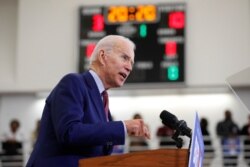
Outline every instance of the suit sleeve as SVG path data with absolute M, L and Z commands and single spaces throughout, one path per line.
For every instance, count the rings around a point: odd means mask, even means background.
M 104 122 L 92 123 L 86 124 L 82 122 L 84 115 L 83 109 L 84 107 L 84 91 L 83 84 L 79 78 L 72 74 L 69 74 L 62 79 L 57 86 L 53 93 L 50 100 L 51 102 L 51 116 L 54 130 L 56 134 L 57 139 L 60 143 L 65 144 L 69 146 L 91 146 L 104 145 L 108 143 L 116 144 L 124 144 L 125 137 L 123 124 L 121 121 L 109 122 Z

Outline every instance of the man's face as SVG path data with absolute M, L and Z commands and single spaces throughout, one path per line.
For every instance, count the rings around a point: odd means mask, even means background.
M 118 42 L 114 50 L 108 53 L 106 53 L 105 70 L 105 79 L 104 77 L 105 82 L 105 86 L 106 88 L 119 87 L 123 85 L 129 75 L 132 70 L 132 67 L 134 63 L 134 53 L 133 48 L 132 48 L 126 43 L 122 41 Z

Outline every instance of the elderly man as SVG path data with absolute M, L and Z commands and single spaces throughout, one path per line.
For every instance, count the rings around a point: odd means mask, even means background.
M 82 74 L 69 74 L 63 77 L 47 98 L 42 117 L 40 131 L 38 139 L 27 165 L 28 166 L 42 167 L 47 166 L 78 166 L 79 159 L 98 156 L 109 155 L 112 151 L 113 145 L 117 145 L 124 144 L 126 133 L 132 135 L 146 138 L 150 138 L 148 130 L 143 121 L 140 119 L 121 121 L 112 121 L 108 106 L 108 99 L 106 90 L 113 88 L 122 86 L 129 75 L 132 69 L 134 62 L 134 51 L 135 47 L 134 43 L 127 38 L 116 35 L 110 35 L 101 39 L 97 44 L 92 54 L 90 62 L 90 69 L 86 72 Z

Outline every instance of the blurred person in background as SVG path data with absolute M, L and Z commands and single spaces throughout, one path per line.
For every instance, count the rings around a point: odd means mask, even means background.
M 130 136 L 129 151 L 130 152 L 134 152 L 139 151 L 148 150 L 148 143 L 145 138 L 139 137 Z M 135 114 L 134 114 L 132 119 L 139 119 L 143 120 L 142 116 L 140 115 L 142 114 L 137 113 Z M 149 129 L 148 125 L 145 124 L 145 127 L 146 125 L 148 129 Z
M 223 154 L 224 166 L 237 166 L 238 160 L 238 156 L 240 152 L 240 147 L 239 128 L 237 124 L 234 121 L 232 117 L 232 114 L 230 110 L 226 110 L 224 114 L 225 118 L 217 124 L 216 129 L 217 134 L 221 139 L 221 143 Z
M 250 115 L 248 115 L 248 119 L 246 124 L 244 125 L 243 126 L 240 132 L 240 133 L 242 137 L 244 149 L 243 147 L 244 154 L 244 157 L 249 167 L 250 165 Z
M 208 122 L 207 118 L 202 117 L 200 120 L 200 124 L 201 130 L 203 136 L 205 149 L 204 150 L 205 156 L 204 154 L 203 166 L 210 166 L 211 162 L 212 158 L 213 160 L 214 154 L 214 150 L 212 145 L 212 141 L 210 135 L 210 133 L 208 129 Z
M 157 129 L 157 131 L 156 135 L 159 139 L 159 146 L 162 147 L 166 147 L 164 146 L 171 147 L 175 147 L 176 145 L 175 141 L 172 138 L 173 134 L 174 135 L 175 132 L 176 131 L 167 126 L 163 125 Z
M 248 119 L 246 124 L 244 125 L 243 126 L 240 132 L 240 134 L 246 136 L 250 136 L 250 115 L 248 115 Z
M 21 125 L 19 120 L 17 119 L 12 119 L 9 124 L 9 128 L 8 131 L 4 132 L 2 135 L 1 140 L 3 149 L 5 154 L 12 155 L 18 154 L 22 154 L 22 149 L 24 138 L 24 134 L 21 132 L 20 127 Z
M 35 129 L 33 130 L 31 138 L 32 142 L 32 147 L 33 147 L 37 139 L 39 133 L 40 127 L 40 121 L 41 123 L 40 119 L 36 121 Z
M 224 114 L 224 120 L 221 121 L 217 123 L 216 129 L 217 135 L 223 138 L 225 138 L 229 136 L 233 133 L 234 134 L 239 134 L 239 128 L 238 126 L 234 121 L 232 117 L 232 114 L 230 110 L 226 110 Z

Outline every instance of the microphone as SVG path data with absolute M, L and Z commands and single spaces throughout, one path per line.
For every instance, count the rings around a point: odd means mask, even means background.
M 191 138 L 192 130 L 189 128 L 184 120 L 181 120 L 179 121 L 176 116 L 165 110 L 163 110 L 160 115 L 160 117 L 162 121 L 163 124 L 171 128 L 180 132 L 182 134 L 180 135 L 185 135 Z

